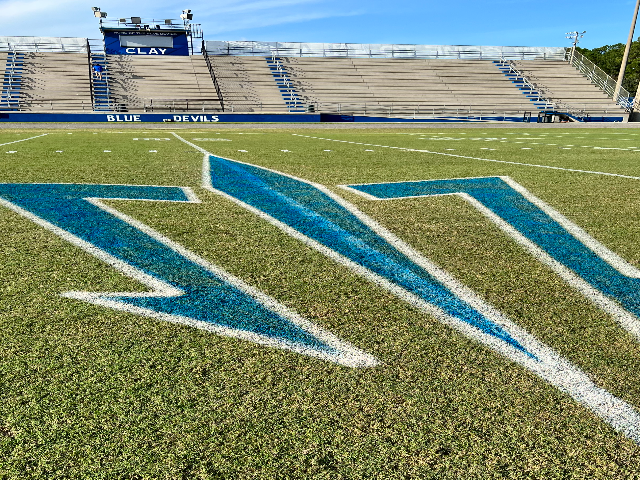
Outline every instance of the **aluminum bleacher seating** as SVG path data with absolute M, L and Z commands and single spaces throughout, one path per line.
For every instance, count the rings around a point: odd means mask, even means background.
M 107 70 L 109 75 L 110 93 L 119 110 L 132 112 L 201 111 L 214 112 L 221 111 L 221 102 L 203 56 L 165 56 L 107 55 Z
M 281 113 L 288 112 L 290 108 L 285 101 L 282 94 L 264 57 L 256 56 L 209 56 L 213 68 L 224 99 L 226 111 L 239 112 L 268 112 Z
M 624 115 L 626 111 L 601 90 L 602 79 L 590 81 L 584 67 L 567 61 L 566 50 L 541 47 L 484 47 L 357 45 L 291 44 L 244 42 L 206 42 L 205 55 L 179 56 L 142 55 L 106 55 L 101 39 L 96 45 L 82 38 L 35 40 L 25 37 L 16 43 L 0 43 L 0 69 L 4 68 L 0 110 L 47 112 L 115 111 L 120 112 L 266 112 L 280 113 L 308 111 L 357 115 L 406 117 L 453 116 L 522 116 L 544 111 L 566 112 L 584 116 L 601 114 Z M 105 67 L 102 81 L 92 80 L 91 64 L 99 64 Z
M 92 111 L 91 90 L 87 55 L 82 53 L 42 52 L 27 52 L 23 54 L 23 62 L 21 75 L 19 101 L 19 110 L 30 112 L 59 112 Z
M 284 105 L 272 72 L 265 69 L 265 62 L 277 60 L 283 68 L 297 99 L 310 111 L 347 114 L 408 117 L 433 116 L 480 116 L 503 115 L 518 116 L 545 111 L 564 111 L 581 115 L 608 113 L 616 115 L 625 114 L 624 108 L 618 106 L 597 86 L 566 61 L 564 50 L 546 52 L 532 47 L 477 47 L 478 52 L 454 47 L 411 46 L 400 51 L 402 55 L 417 54 L 412 58 L 388 58 L 389 45 L 342 45 L 339 50 L 332 50 L 321 44 L 267 44 L 254 42 L 210 42 L 209 58 L 223 95 L 227 109 L 238 111 L 293 111 Z M 502 67 L 509 62 L 524 73 L 525 80 L 507 75 Z M 443 49 L 445 58 L 431 58 L 434 49 Z M 501 50 L 510 50 L 503 58 Z M 418 59 L 418 53 L 427 57 Z M 349 57 L 351 51 L 358 52 Z
M 594 85 L 575 68 L 568 63 L 563 61 L 524 60 L 513 62 L 516 68 L 520 71 L 535 85 L 543 91 L 546 98 L 559 105 L 587 113 L 603 113 L 624 112 L 623 108 L 618 105 L 606 94 L 599 88 Z
M 473 60 L 433 60 L 346 58 L 302 58 L 290 57 L 283 59 L 286 67 L 290 70 L 292 79 L 303 96 L 319 110 L 330 109 L 349 112 L 387 115 L 407 115 L 437 111 L 498 113 L 508 111 L 536 110 L 535 105 L 514 88 L 510 81 L 495 68 L 491 61 Z

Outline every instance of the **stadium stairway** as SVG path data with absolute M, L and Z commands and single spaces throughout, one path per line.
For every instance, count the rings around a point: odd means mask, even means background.
M 521 92 L 529 101 L 533 102 L 536 109 L 541 110 L 548 110 L 551 105 L 538 90 L 536 86 L 532 84 L 526 76 L 515 68 L 511 62 L 502 60 L 503 61 L 492 61 L 498 68 Z
M 120 111 L 137 112 L 222 112 L 221 100 L 217 92 L 204 57 L 200 55 L 167 57 L 124 55 L 107 55 L 110 95 Z
M 263 57 L 257 56 L 243 56 L 209 55 L 209 59 L 224 98 L 226 112 L 232 112 L 288 113 L 292 106 L 287 104 L 278 85 L 274 80 L 273 72 Z
M 109 79 L 110 73 L 107 57 L 104 51 L 104 45 L 103 41 L 95 42 L 90 41 L 89 46 L 89 59 L 90 63 L 89 67 L 91 79 L 92 99 L 94 111 L 119 111 L 119 106 L 116 105 L 110 91 Z M 93 69 L 94 64 L 102 66 L 102 73 L 101 78 L 95 76 Z
M 285 102 L 289 107 L 289 111 L 301 113 L 307 111 L 304 103 L 295 88 L 295 85 L 291 82 L 284 66 L 280 58 L 274 56 L 272 57 L 265 57 L 268 65 L 273 75 L 275 81 L 283 97 Z
M 24 54 L 16 52 L 8 52 L 3 55 L 6 62 L 2 84 L 2 89 L 0 93 L 0 110 L 11 110 L 16 111 L 20 109 L 20 102 L 22 79 L 24 60 Z M 0 60 L 4 60 L 1 56 Z
M 556 104 L 556 109 L 565 110 L 578 116 L 599 116 L 603 115 L 620 116 L 626 115 L 624 108 L 618 105 L 603 91 L 575 68 L 565 61 L 545 60 L 520 60 L 514 62 L 515 68 L 531 79 L 532 83 L 543 88 L 545 97 L 550 101 Z

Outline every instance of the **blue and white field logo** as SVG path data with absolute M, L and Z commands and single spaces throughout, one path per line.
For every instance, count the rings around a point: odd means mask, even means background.
M 200 202 L 192 190 L 186 187 L 64 184 L 0 184 L 0 203 L 53 232 L 150 288 L 148 293 L 114 292 L 65 292 L 64 296 L 119 310 L 204 329 L 215 333 L 289 350 L 350 367 L 374 367 L 384 361 L 358 349 L 286 308 L 280 303 L 143 224 L 103 203 L 102 199 L 114 199 L 181 202 Z M 394 295 L 533 372 L 597 414 L 618 431 L 640 444 L 640 416 L 635 408 L 595 384 L 588 375 L 502 314 L 450 275 L 350 203 L 323 186 L 268 169 L 214 155 L 174 134 L 178 138 L 203 153 L 202 186 L 251 212 Z M 509 177 L 489 177 L 341 186 L 372 201 L 439 195 L 460 195 L 564 280 L 609 313 L 633 336 L 640 339 L 640 272 Z

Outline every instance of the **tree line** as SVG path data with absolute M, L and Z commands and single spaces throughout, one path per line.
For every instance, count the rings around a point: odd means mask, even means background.
M 577 47 L 576 50 L 593 62 L 605 72 L 613 78 L 617 80 L 623 57 L 626 44 L 619 43 L 612 45 L 607 45 L 591 49 Z M 628 59 L 624 80 L 622 86 L 634 97 L 640 81 L 640 36 L 636 41 L 632 42 Z

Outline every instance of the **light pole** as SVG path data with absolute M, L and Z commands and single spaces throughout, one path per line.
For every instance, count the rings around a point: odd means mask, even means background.
M 618 101 L 619 96 L 626 68 L 629 53 L 632 41 L 639 9 L 640 5 L 640 0 L 637 1 L 628 39 L 623 57 L 621 66 L 614 94 L 614 101 Z
M 94 14 L 95 17 L 100 19 L 100 25 L 102 25 L 103 19 L 107 17 L 107 13 L 101 11 L 100 7 L 92 7 L 92 12 L 93 10 Z
M 572 64 L 575 51 L 576 48 L 580 38 L 584 38 L 583 37 L 586 32 L 586 31 L 581 32 L 575 31 L 573 32 L 566 32 L 567 37 L 565 38 L 572 40 L 573 40 L 571 52 L 570 59 L 569 63 Z

